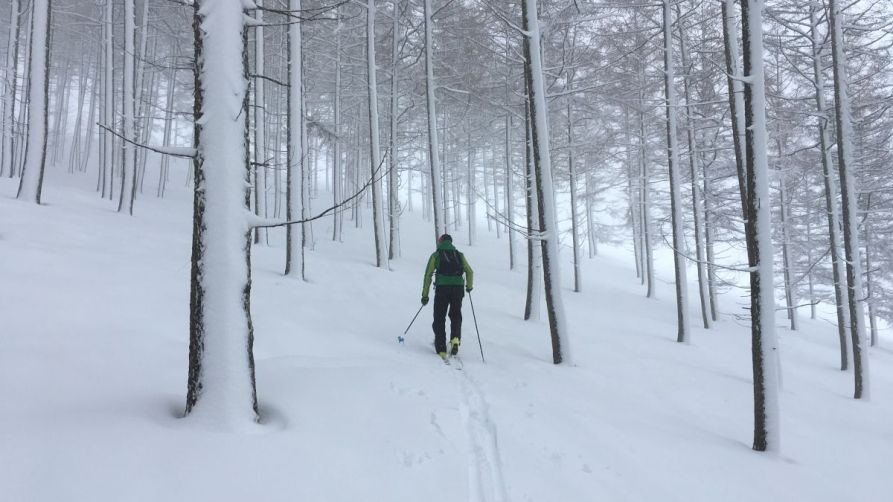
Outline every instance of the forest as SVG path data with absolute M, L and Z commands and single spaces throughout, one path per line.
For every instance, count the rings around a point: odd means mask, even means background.
M 584 368 L 608 337 L 592 343 L 580 312 L 591 305 L 620 326 L 637 324 L 635 309 L 613 312 L 607 292 L 596 305 L 587 295 L 606 289 L 604 252 L 636 274 L 624 278 L 639 296 L 668 307 L 659 336 L 690 348 L 735 326 L 746 340 L 748 448 L 771 455 L 781 452 L 786 386 L 785 341 L 822 331 L 824 378 L 845 384 L 845 398 L 869 402 L 873 371 L 882 371 L 874 401 L 892 401 L 889 348 L 893 309 L 893 7 L 888 0 L 242 0 L 8 0 L 0 13 L 0 115 L 0 254 L 6 247 L 7 295 L 34 279 L 49 286 L 65 281 L 51 268 L 23 264 L 31 237 L 58 229 L 77 247 L 79 228 L 104 227 L 97 249 L 158 241 L 174 244 L 183 259 L 176 279 L 180 351 L 178 420 L 238 429 L 266 422 L 260 364 L 276 350 L 254 351 L 267 335 L 258 314 L 303 317 L 285 305 L 337 314 L 336 300 L 366 305 L 366 316 L 377 316 L 366 282 L 418 285 L 415 256 L 449 233 L 471 260 L 486 248 L 486 269 L 509 274 L 512 294 L 507 311 L 538 334 L 538 366 Z M 470 431 L 492 439 L 493 449 L 483 448 L 493 497 L 481 488 L 473 500 L 509 500 L 495 439 L 471 412 Z M 282 280 L 308 295 L 291 304 L 269 292 L 254 293 Z M 329 281 L 359 292 L 357 297 L 315 296 L 312 289 Z M 2 302 L 25 335 L 41 308 L 27 315 Z M 466 408 L 484 400 L 481 389 L 462 380 Z M 470 341 L 479 319 L 466 307 L 463 332 Z M 462 349 L 467 361 L 475 357 L 482 330 Z M 159 234 L 131 233 L 150 218 Z M 162 260 L 151 257 L 130 267 L 152 268 Z M 322 320 L 306 331 L 325 339 Z M 419 303 L 401 307 L 408 323 Z M 406 324 L 401 317 L 391 329 L 398 336 Z M 486 296 L 480 275 L 475 293 Z

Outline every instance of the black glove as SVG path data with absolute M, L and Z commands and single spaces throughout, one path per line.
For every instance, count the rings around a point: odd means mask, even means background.
M 467 287 L 466 288 L 466 292 L 470 293 L 472 291 L 473 287 L 469 287 L 471 286 Z
M 421 303 L 423 306 L 428 304 L 429 300 L 429 297 L 425 296 L 424 295 L 421 299 Z

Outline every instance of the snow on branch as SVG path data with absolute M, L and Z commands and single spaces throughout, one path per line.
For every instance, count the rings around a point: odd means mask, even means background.
M 176 157 L 194 159 L 197 155 L 197 150 L 193 147 L 181 147 L 159 146 L 143 144 L 132 140 L 111 129 L 103 124 L 97 122 L 98 126 L 126 142 L 138 147 L 150 150 L 163 155 L 168 155 Z
M 272 221 L 268 219 L 260 217 L 249 211 L 247 217 L 249 228 L 272 228 L 300 224 L 311 222 L 325 217 L 334 211 L 342 207 L 361 196 L 372 184 L 377 182 L 384 178 L 385 174 L 380 172 L 382 166 L 387 158 L 385 154 L 377 167 L 368 181 L 353 194 L 351 196 L 313 216 L 299 220 L 279 221 Z

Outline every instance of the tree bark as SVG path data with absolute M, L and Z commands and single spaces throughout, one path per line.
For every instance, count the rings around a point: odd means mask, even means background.
M 835 100 L 835 115 L 837 126 L 837 142 L 838 164 L 843 213 L 844 248 L 846 261 L 846 270 L 855 385 L 854 399 L 869 398 L 867 345 L 865 339 L 862 275 L 858 226 L 858 201 L 856 193 L 854 169 L 855 165 L 852 160 L 853 136 L 843 35 L 841 9 L 838 0 L 829 0 L 828 13 L 831 34 Z
M 245 216 L 249 209 L 250 158 L 248 148 L 248 74 L 247 31 L 244 27 L 242 5 L 238 3 L 195 0 L 193 26 L 195 37 L 194 143 L 197 149 L 194 165 L 195 175 L 190 313 L 189 373 L 186 414 L 219 427 L 230 428 L 256 421 L 258 412 L 253 351 L 254 335 L 250 312 L 250 257 L 251 235 Z M 231 59 L 240 54 L 242 58 L 241 65 Z
M 744 90 L 746 144 L 745 148 L 746 168 L 746 237 L 750 267 L 752 342 L 752 353 L 754 396 L 754 436 L 753 449 L 757 451 L 777 451 L 780 446 L 780 428 L 778 394 L 778 348 L 775 330 L 774 271 L 774 252 L 771 237 L 771 207 L 769 191 L 769 173 L 767 155 L 765 81 L 763 66 L 762 14 L 763 0 L 742 0 L 741 9 L 743 23 L 744 77 L 749 81 Z

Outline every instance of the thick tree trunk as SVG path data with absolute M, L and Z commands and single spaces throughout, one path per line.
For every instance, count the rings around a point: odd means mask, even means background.
M 286 219 L 290 221 L 305 218 L 305 150 L 304 137 L 303 80 L 302 23 L 291 23 L 288 27 L 288 70 L 289 80 L 287 110 L 287 159 L 286 202 Z M 305 279 L 304 248 L 306 229 L 304 224 L 287 226 L 285 275 Z M 301 0 L 289 0 L 289 9 L 294 12 L 298 12 L 302 9 Z
M 386 238 L 384 232 L 384 226 L 381 175 L 380 131 L 379 120 L 375 43 L 375 26 L 374 21 L 376 10 L 374 0 L 367 0 L 366 8 L 367 22 L 366 28 L 368 109 L 370 134 L 370 175 L 372 179 L 372 187 L 373 225 L 376 262 L 376 267 L 382 268 L 387 266 Z
M 189 380 L 186 407 L 186 414 L 218 427 L 231 428 L 256 422 L 258 413 L 253 352 L 253 330 L 250 312 L 250 232 L 246 219 L 249 204 L 248 99 L 247 32 L 244 28 L 241 3 L 196 0 L 194 4 L 195 61 L 194 143 L 198 151 L 194 161 L 195 177 L 190 314 Z M 241 65 L 232 59 L 242 57 Z
M 780 431 L 778 385 L 778 345 L 775 331 L 774 270 L 774 252 L 771 237 L 771 210 L 767 153 L 765 82 L 763 65 L 762 16 L 763 0 L 742 0 L 741 6 L 744 38 L 744 75 L 749 84 L 745 86 L 746 176 L 746 235 L 749 263 L 752 268 L 750 275 L 754 401 L 754 438 L 753 449 L 759 451 L 777 451 L 780 446 Z
M 124 0 L 124 67 L 123 90 L 123 137 L 131 141 L 136 139 L 134 133 L 134 71 L 135 51 L 134 36 L 134 0 Z M 133 215 L 133 205 L 136 188 L 136 180 L 135 171 L 136 167 L 135 146 L 128 141 L 121 141 L 121 145 L 123 157 L 123 167 L 119 197 L 118 211 Z
M 543 79 L 543 67 L 540 42 L 540 32 L 536 0 L 522 0 L 522 13 L 524 36 L 525 69 L 530 109 L 531 139 L 533 150 L 533 164 L 536 181 L 538 210 L 540 219 L 544 288 L 552 343 L 553 363 L 558 364 L 572 364 L 572 360 L 562 298 L 560 262 L 558 241 L 559 237 L 554 196 L 547 116 L 548 112 Z
M 47 153 L 49 58 L 50 51 L 49 42 L 49 34 L 51 22 L 50 10 L 52 7 L 51 0 L 33 0 L 31 22 L 29 73 L 27 87 L 29 124 L 26 142 L 26 147 L 23 171 L 16 198 L 40 204 Z

